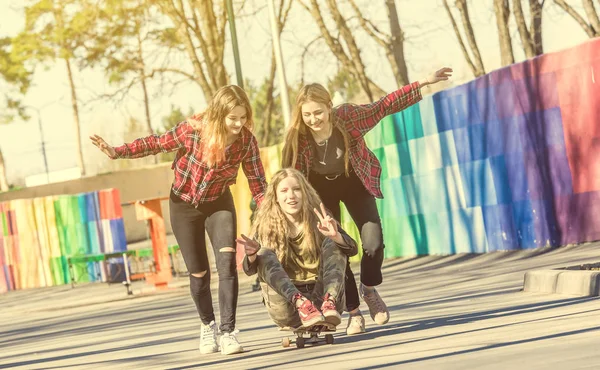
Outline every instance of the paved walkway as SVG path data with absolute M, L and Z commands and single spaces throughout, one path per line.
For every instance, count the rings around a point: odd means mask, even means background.
M 275 329 L 260 301 L 260 293 L 250 292 L 250 279 L 241 275 L 238 317 L 239 338 L 247 350 L 244 354 L 229 356 L 219 354 L 201 355 L 198 350 L 199 322 L 184 279 L 179 280 L 170 291 L 151 294 L 142 282 L 136 283 L 134 289 L 141 293 L 129 299 L 120 285 L 90 284 L 74 288 L 60 287 L 13 292 L 0 296 L 0 368 L 54 369 L 87 368 L 167 369 L 216 368 L 253 369 L 272 367 L 290 369 L 317 366 L 321 369 L 377 368 L 434 369 L 598 369 L 600 365 L 600 298 L 521 293 L 524 271 L 536 268 L 548 268 L 600 261 L 600 243 L 552 250 L 501 252 L 479 255 L 432 256 L 389 260 L 384 263 L 384 282 L 380 290 L 391 309 L 391 320 L 387 325 L 377 326 L 367 317 L 367 333 L 349 338 L 342 331 L 335 335 L 336 344 L 301 349 L 280 347 L 283 334 Z M 339 328 L 345 328 L 346 319 Z

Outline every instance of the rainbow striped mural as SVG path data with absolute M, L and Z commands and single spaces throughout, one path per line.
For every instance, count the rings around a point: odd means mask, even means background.
M 545 55 L 492 72 L 471 82 L 424 98 L 422 102 L 402 112 L 386 118 L 366 136 L 366 142 L 383 164 L 382 187 L 385 199 L 378 201 L 383 227 L 387 258 L 430 254 L 483 253 L 491 251 L 525 249 L 600 240 L 600 80 L 600 39 L 595 39 L 568 50 Z M 89 193 L 0 203 L 0 291 L 65 284 L 71 279 L 66 263 L 68 257 L 126 251 L 126 243 L 119 196 L 116 188 Z M 251 197 L 245 176 L 241 170 L 232 191 L 237 208 L 238 232 L 248 232 Z M 76 281 L 104 281 L 102 262 L 81 262 L 75 270 Z M 281 145 L 260 149 L 268 180 L 279 169 Z M 342 225 L 357 240 L 361 239 L 347 212 L 342 210 Z M 238 262 L 243 258 L 243 248 L 238 248 Z
M 600 214 L 600 86 L 594 79 L 600 68 L 599 40 L 594 40 L 567 51 L 546 55 L 493 72 L 469 83 L 428 97 L 418 105 L 386 119 L 367 136 L 367 142 L 384 165 L 383 194 L 388 198 L 378 203 L 383 218 L 388 257 L 421 254 L 446 254 L 534 248 L 544 246 L 555 246 L 600 239 L 600 223 L 594 221 Z
M 466 84 L 426 97 L 419 104 L 385 119 L 366 136 L 366 141 L 383 165 L 382 188 L 385 199 L 377 201 L 383 223 L 386 258 L 430 254 L 478 253 L 563 245 L 600 239 L 600 103 L 600 38 L 570 49 L 545 55 L 495 71 Z M 261 156 L 269 174 L 279 168 L 279 147 L 263 148 Z M 241 173 L 236 190 L 238 210 L 244 212 L 250 198 L 247 192 L 247 183 Z M 358 241 L 358 233 L 345 211 L 342 223 Z M 245 214 L 239 214 L 239 230 L 248 230 Z
M 32 288 L 66 284 L 72 280 L 67 264 L 67 257 L 94 254 L 126 251 L 126 241 L 118 189 L 107 189 L 102 191 L 73 195 L 66 195 L 29 199 L 23 199 L 0 203 L 0 293 L 10 290 Z M 73 277 L 76 282 L 102 281 L 105 279 L 104 268 L 100 262 L 83 262 L 74 265 Z

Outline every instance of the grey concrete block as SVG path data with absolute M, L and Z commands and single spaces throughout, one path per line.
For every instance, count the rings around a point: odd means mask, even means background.
M 526 272 L 524 279 L 524 291 L 527 292 L 550 293 L 555 293 L 558 277 L 561 272 L 560 270 L 534 270 Z
M 583 296 L 596 296 L 600 295 L 600 271 L 575 271 L 571 270 L 562 272 L 558 277 L 556 285 L 556 293 Z
M 526 272 L 524 279 L 524 286 L 523 291 L 527 292 L 548 293 L 583 296 L 600 296 L 600 271 L 555 270 L 535 270 Z

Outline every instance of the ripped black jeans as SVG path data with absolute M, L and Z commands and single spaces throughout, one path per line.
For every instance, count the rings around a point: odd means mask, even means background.
M 375 197 L 369 193 L 355 173 L 351 170 L 349 178 L 343 175 L 331 180 L 322 175 L 311 173 L 309 179 L 327 209 L 332 212 L 334 218 L 339 221 L 341 217 L 340 202 L 343 202 L 359 230 L 364 254 L 361 259 L 360 281 L 367 286 L 376 286 L 382 283 L 383 277 L 381 272 L 384 256 L 384 245 L 382 228 Z M 360 306 L 359 294 L 356 281 L 349 262 L 346 271 L 345 291 L 346 299 L 346 308 L 349 313 Z
M 236 313 L 239 287 L 236 265 L 236 215 L 234 203 L 229 189 L 215 201 L 201 204 L 196 207 L 182 200 L 172 193 L 170 197 L 170 216 L 173 232 L 178 243 L 190 277 L 190 290 L 202 323 L 208 324 L 215 319 L 210 288 L 211 277 L 204 232 L 207 232 L 214 251 L 219 279 L 219 288 L 220 328 L 221 332 L 232 332 L 235 328 Z M 206 271 L 205 275 L 201 279 L 190 274 Z M 233 251 L 222 251 L 223 248 L 233 248 Z

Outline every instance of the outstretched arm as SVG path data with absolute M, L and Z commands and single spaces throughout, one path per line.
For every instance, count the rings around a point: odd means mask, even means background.
M 194 129 L 186 120 L 172 129 L 161 135 L 152 135 L 134 140 L 133 142 L 124 144 L 117 147 L 113 147 L 107 144 L 105 140 L 97 135 L 90 136 L 92 143 L 100 149 L 104 153 L 112 159 L 123 158 L 139 158 L 164 152 L 169 152 L 177 150 L 185 145 L 186 136 L 194 130 Z
M 441 69 L 434 72 L 429 75 L 423 80 L 419 80 L 420 87 L 424 87 L 425 86 L 434 84 L 441 81 L 445 81 L 449 79 L 451 76 L 453 71 L 450 67 L 445 67 Z
M 364 135 L 379 123 L 384 117 L 401 111 L 419 102 L 422 98 L 421 91 L 421 87 L 439 82 L 439 81 L 448 80 L 452 73 L 452 69 L 445 67 L 429 75 L 423 80 L 409 84 L 385 96 L 379 100 L 369 104 L 359 105 L 345 104 L 336 109 L 336 113 L 345 123 L 346 130 L 355 138 Z

